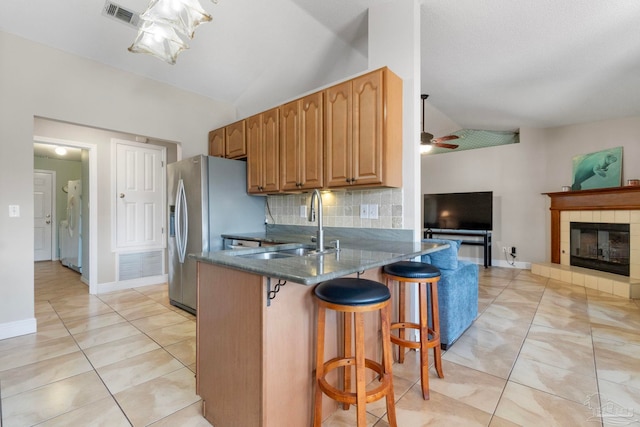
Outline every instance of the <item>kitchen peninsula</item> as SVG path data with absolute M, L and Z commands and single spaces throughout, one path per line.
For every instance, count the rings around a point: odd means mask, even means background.
M 322 254 L 314 254 L 312 244 L 294 243 L 190 255 L 198 261 L 197 354 L 197 393 L 202 397 L 204 417 L 217 427 L 238 426 L 306 426 L 311 424 L 315 330 L 315 309 L 312 293 L 313 285 L 332 278 L 357 275 L 372 280 L 382 281 L 381 266 L 444 249 L 449 245 L 429 243 L 385 240 L 347 239 L 340 241 L 340 250 L 334 249 Z M 379 321 L 374 316 L 367 320 L 367 347 L 372 353 L 366 356 L 380 361 L 378 341 Z M 338 353 L 338 318 L 333 314 L 327 318 L 327 358 Z M 325 398 L 323 412 L 325 417 L 338 408 L 335 402 Z

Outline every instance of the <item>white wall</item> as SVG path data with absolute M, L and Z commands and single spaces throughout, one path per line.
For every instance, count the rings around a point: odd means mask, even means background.
M 105 129 L 111 129 L 136 135 L 142 135 L 181 143 L 184 157 L 207 152 L 207 132 L 235 119 L 235 111 L 231 106 L 69 54 L 0 31 L 0 94 L 0 146 L 5 154 L 0 157 L 0 256 L 0 338 L 32 332 L 34 327 L 33 256 L 33 151 L 34 117 L 43 117 Z M 8 205 L 19 205 L 21 216 L 17 218 L 8 218 Z
M 417 0 L 397 0 L 370 5 L 369 13 L 369 69 L 375 69 L 386 65 L 403 80 L 403 153 L 402 158 L 403 212 L 403 228 L 414 230 L 414 238 L 420 238 L 421 223 L 420 186 L 420 157 L 419 153 L 420 121 L 420 99 L 419 95 L 420 83 L 420 6 Z
M 550 260 L 549 201 L 547 196 L 541 193 L 560 191 L 562 186 L 571 184 L 572 157 L 608 148 L 623 146 L 623 180 L 640 177 L 640 163 L 632 160 L 640 158 L 640 145 L 637 138 L 640 133 L 640 117 L 626 118 L 547 129 L 521 129 L 520 143 L 510 145 L 449 153 L 422 157 L 422 193 L 437 193 L 475 191 L 494 191 L 494 235 L 493 260 L 504 261 L 501 246 L 516 246 L 518 251 L 518 261 L 526 263 Z M 482 259 L 480 248 L 463 246 L 460 255 Z

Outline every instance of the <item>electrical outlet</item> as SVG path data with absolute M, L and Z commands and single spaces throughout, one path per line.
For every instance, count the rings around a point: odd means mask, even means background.
M 9 205 L 9 217 L 20 217 L 20 206 L 18 205 Z
M 368 219 L 369 217 L 369 205 L 363 204 L 361 205 L 360 206 L 360 218 L 363 219 Z
M 305 205 L 300 205 L 299 208 L 299 213 L 300 217 L 305 218 L 307 217 L 307 206 Z
M 379 214 L 378 208 L 378 204 L 369 204 L 368 207 L 368 211 L 369 219 L 378 219 L 379 217 L 378 212 Z
M 512 256 L 516 256 L 516 247 L 514 246 L 512 247 L 511 248 L 511 254 Z
M 507 251 L 507 247 L 505 246 L 503 246 L 502 249 L 505 254 Z

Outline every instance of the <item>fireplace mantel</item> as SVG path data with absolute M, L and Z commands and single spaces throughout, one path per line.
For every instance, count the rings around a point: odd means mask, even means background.
M 626 186 L 609 188 L 562 192 L 544 193 L 551 198 L 551 263 L 560 264 L 560 215 L 561 211 L 579 210 L 581 211 L 590 210 L 640 210 L 640 186 Z

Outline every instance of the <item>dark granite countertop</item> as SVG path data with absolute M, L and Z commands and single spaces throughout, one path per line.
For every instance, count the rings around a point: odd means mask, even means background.
M 248 258 L 244 256 L 263 252 L 271 252 L 302 247 L 314 248 L 313 244 L 309 242 L 310 235 L 296 235 L 288 234 L 276 235 L 272 233 L 253 233 L 236 235 L 223 235 L 223 237 L 272 243 L 292 242 L 254 248 L 219 251 L 188 255 L 199 261 L 214 264 L 269 277 L 281 279 L 305 285 L 313 285 L 323 281 L 382 266 L 399 261 L 408 259 L 447 248 L 448 245 L 418 242 L 366 239 L 340 238 L 340 250 L 318 255 L 294 256 L 271 259 L 260 259 Z M 331 239 L 327 236 L 324 242 L 328 246 Z

